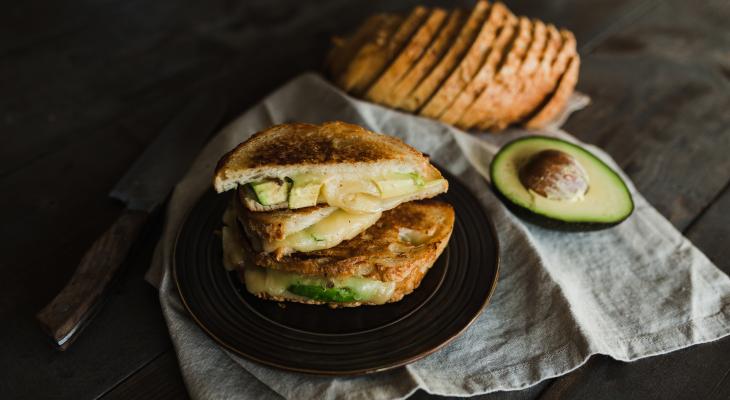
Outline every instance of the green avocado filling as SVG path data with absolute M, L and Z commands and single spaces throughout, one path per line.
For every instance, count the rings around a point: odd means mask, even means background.
M 320 301 L 337 302 L 351 302 L 361 300 L 359 295 L 349 287 L 341 287 L 327 288 L 316 285 L 293 284 L 286 289 L 292 293 L 301 296 Z
M 272 205 L 287 202 L 290 209 L 295 209 L 314 206 L 318 203 L 319 196 L 323 183 L 320 177 L 309 174 L 303 174 L 296 177 L 283 180 L 268 180 L 249 184 L 258 202 L 263 205 Z M 420 174 L 413 172 L 411 173 L 394 173 L 373 181 L 377 187 L 382 198 L 388 198 L 400 196 L 422 189 L 426 185 L 426 181 Z

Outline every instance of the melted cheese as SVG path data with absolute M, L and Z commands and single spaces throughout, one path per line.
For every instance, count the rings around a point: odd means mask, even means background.
M 366 229 L 377 221 L 382 216 L 380 212 L 361 214 L 352 214 L 340 209 L 338 209 L 325 218 L 301 231 L 291 234 L 282 240 L 264 242 L 263 247 L 264 251 L 269 252 L 279 249 L 284 249 L 285 253 L 297 252 L 307 252 L 334 247 L 343 241 L 351 239 Z
M 391 209 L 399 204 L 412 198 L 415 193 L 429 191 L 435 186 L 439 186 L 443 184 L 443 179 L 439 179 L 427 182 L 421 186 L 416 185 L 402 188 L 400 195 L 388 197 L 383 197 L 380 190 L 375 182 L 371 180 L 361 180 L 345 181 L 332 179 L 325 182 L 322 190 L 322 194 L 327 203 L 332 206 L 338 207 L 351 213 L 369 213 L 380 212 Z
M 300 300 L 307 298 L 289 292 L 288 288 L 292 285 L 302 284 L 307 285 L 316 285 L 325 287 L 333 285 L 337 288 L 348 288 L 355 292 L 359 300 L 375 304 L 384 304 L 392 295 L 396 287 L 396 282 L 383 282 L 372 279 L 357 277 L 336 278 L 330 279 L 314 276 L 309 276 L 257 267 L 247 267 L 244 271 L 244 279 L 247 290 L 255 295 L 265 293 L 271 296 L 281 297 L 289 299 Z

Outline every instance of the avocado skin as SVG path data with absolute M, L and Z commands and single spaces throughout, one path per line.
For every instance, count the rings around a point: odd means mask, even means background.
M 524 221 L 548 229 L 567 232 L 585 232 L 602 230 L 610 228 L 619 224 L 627 219 L 633 214 L 634 207 L 627 216 L 620 220 L 609 223 L 587 222 L 569 222 L 543 216 L 512 202 L 497 189 L 494 185 L 490 185 L 496 195 L 507 207 L 510 211 Z
M 603 230 L 613 227 L 621 223 L 627 219 L 633 214 L 635 207 L 632 196 L 631 199 L 631 210 L 625 217 L 619 220 L 611 222 L 570 222 L 544 216 L 513 202 L 499 190 L 497 186 L 490 182 L 490 185 L 496 195 L 507 207 L 514 214 L 524 221 L 548 229 L 567 232 L 585 232 Z M 558 141 L 582 148 L 581 146 L 557 138 L 541 135 L 531 135 L 516 139 L 507 143 L 502 146 L 503 149 L 512 144 L 521 141 L 539 138 Z M 494 183 L 494 162 L 499 154 L 499 151 L 494 157 L 490 165 L 490 180 Z M 612 172 L 617 174 L 601 160 L 589 152 L 594 158 Z

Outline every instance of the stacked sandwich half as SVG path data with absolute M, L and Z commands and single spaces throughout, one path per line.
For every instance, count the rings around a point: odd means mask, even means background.
M 224 216 L 223 237 L 224 265 L 230 270 L 237 270 L 250 293 L 265 299 L 337 306 L 355 306 L 398 301 L 415 289 L 446 246 L 453 227 L 454 213 L 450 205 L 428 199 L 446 191 L 449 184 L 424 155 L 397 139 L 342 122 L 332 122 L 319 125 L 299 123 L 277 125 L 256 134 L 222 157 L 215 171 L 214 186 L 218 192 L 234 191 Z
M 330 76 L 342 89 L 376 103 L 437 119 L 462 128 L 498 131 L 512 124 L 521 124 L 530 128 L 539 128 L 554 120 L 564 108 L 578 80 L 579 58 L 574 37 L 571 32 L 537 20 L 515 15 L 503 4 L 480 0 L 472 10 L 448 10 L 418 6 L 406 15 L 394 14 L 376 14 L 366 19 L 351 36 L 336 39 L 327 61 Z

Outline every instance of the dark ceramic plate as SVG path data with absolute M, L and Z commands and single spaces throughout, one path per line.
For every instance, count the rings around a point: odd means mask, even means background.
M 221 225 L 221 217 L 230 196 L 206 193 L 190 213 L 179 234 L 175 247 L 174 275 L 183 303 L 203 330 L 225 348 L 246 358 L 263 364 L 288 370 L 325 375 L 350 375 L 377 372 L 404 365 L 432 353 L 452 340 L 468 327 L 485 307 L 495 287 L 498 273 L 498 247 L 493 225 L 473 194 L 454 177 L 444 174 L 450 183 L 449 192 L 439 198 L 452 204 L 456 212 L 455 226 L 449 244 L 416 290 L 399 302 L 385 305 L 338 309 L 319 306 L 287 303 L 283 306 L 278 303 L 259 299 L 249 294 L 236 275 L 223 270 L 220 236 L 214 233 Z

